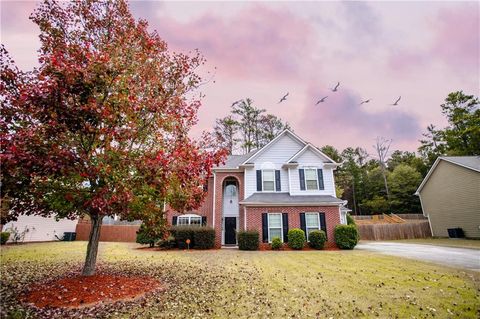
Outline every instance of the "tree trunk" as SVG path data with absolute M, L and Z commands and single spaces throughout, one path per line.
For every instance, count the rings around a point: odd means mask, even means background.
M 91 276 L 95 274 L 96 262 L 99 242 L 100 232 L 102 221 L 102 217 L 97 215 L 95 216 L 91 216 L 91 225 L 92 225 L 89 237 L 89 241 L 87 247 L 87 253 L 82 273 L 83 276 Z

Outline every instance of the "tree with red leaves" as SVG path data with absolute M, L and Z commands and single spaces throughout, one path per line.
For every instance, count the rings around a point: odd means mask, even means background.
M 195 70 L 205 62 L 198 52 L 188 55 L 170 52 L 165 42 L 154 32 L 148 32 L 146 21 L 134 19 L 125 1 L 96 1 L 90 0 L 61 3 L 45 0 L 30 17 L 40 28 L 39 68 L 29 73 L 19 72 L 3 47 L 1 53 L 1 80 L 2 118 L 0 123 L 2 203 L 2 223 L 16 218 L 20 214 L 76 218 L 88 215 L 92 226 L 82 275 L 94 275 L 102 219 L 106 216 L 119 216 L 123 219 L 150 219 L 165 215 L 165 204 L 180 211 L 197 208 L 204 198 L 203 185 L 210 175 L 212 166 L 224 161 L 224 150 L 205 149 L 211 142 L 203 139 L 198 142 L 188 137 L 188 132 L 196 122 L 200 95 L 194 92 L 202 80 Z

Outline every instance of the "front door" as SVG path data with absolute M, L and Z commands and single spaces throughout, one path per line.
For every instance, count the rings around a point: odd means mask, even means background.
M 235 245 L 236 243 L 236 217 L 225 217 L 224 222 L 225 222 L 225 226 L 224 231 L 225 229 L 224 240 L 224 244 L 227 245 Z

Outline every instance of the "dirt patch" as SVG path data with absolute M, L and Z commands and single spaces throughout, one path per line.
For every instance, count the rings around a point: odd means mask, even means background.
M 61 279 L 44 284 L 39 284 L 31 287 L 28 292 L 20 296 L 20 301 L 33 304 L 37 307 L 42 308 L 76 308 L 87 307 L 99 303 L 112 303 L 118 301 L 137 299 L 151 291 L 161 288 L 160 282 L 152 278 L 140 277 L 131 277 L 100 274 L 86 277 L 82 276 Z

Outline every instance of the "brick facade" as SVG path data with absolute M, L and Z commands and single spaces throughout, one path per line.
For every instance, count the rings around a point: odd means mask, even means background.
M 306 207 L 247 207 L 247 230 L 259 230 L 259 240 L 262 241 L 262 213 L 288 213 L 288 219 L 289 229 L 296 228 L 300 228 L 300 213 L 311 212 L 320 212 L 325 213 L 326 226 L 327 230 L 327 242 L 325 247 L 336 247 L 334 240 L 334 229 L 336 225 L 340 224 L 340 212 L 338 206 L 321 206 L 313 207 L 310 206 Z

